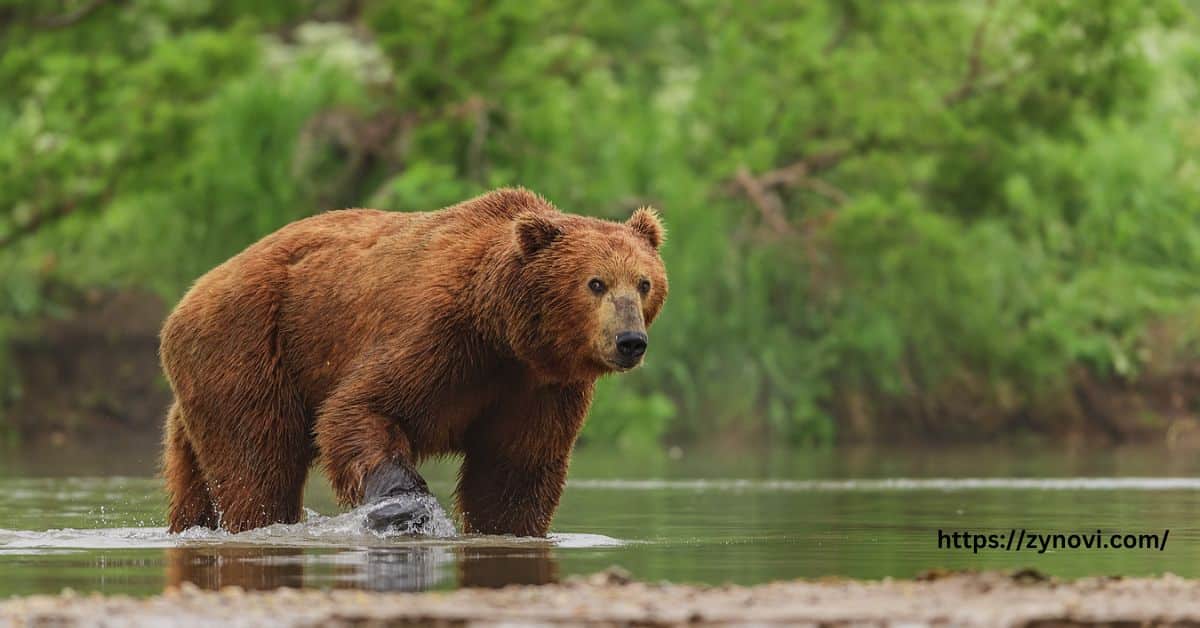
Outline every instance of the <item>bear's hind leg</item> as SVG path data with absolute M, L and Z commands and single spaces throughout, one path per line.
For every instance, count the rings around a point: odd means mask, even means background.
M 297 523 L 302 515 L 303 491 L 314 452 L 303 409 L 280 383 L 274 383 L 259 391 L 247 386 L 231 389 L 227 394 L 198 398 L 183 409 L 190 441 L 216 510 L 218 527 L 234 533 L 277 523 Z
M 178 403 L 174 403 L 168 414 L 164 447 L 163 472 L 169 497 L 168 525 L 170 533 L 177 533 L 195 526 L 217 528 L 217 517 L 212 497 L 208 490 L 191 445 L 186 436 Z
M 224 478 L 215 484 L 213 491 L 218 508 L 219 527 L 232 533 L 238 533 L 278 523 L 296 523 L 300 520 L 306 473 L 293 472 L 289 474 L 272 473 L 266 478 L 259 476 L 245 481 L 243 473 Z M 255 475 L 254 471 L 246 470 L 245 473 Z
M 297 523 L 302 515 L 303 493 L 313 455 L 309 442 L 292 442 L 303 438 L 303 433 L 287 439 L 280 427 L 267 428 L 257 438 L 250 434 L 241 435 L 234 450 L 199 452 L 200 457 L 217 510 L 219 527 L 233 534 L 277 523 Z M 245 423 L 252 425 L 271 425 L 268 421 L 255 417 L 245 417 Z M 292 424 L 296 422 L 283 420 L 282 424 Z
M 219 526 L 233 533 L 276 523 L 295 523 L 301 518 L 303 489 L 313 456 L 310 416 L 286 363 L 284 346 L 289 336 L 279 325 L 288 282 L 288 266 L 269 254 L 237 265 L 235 274 L 228 267 L 200 280 L 164 324 L 160 354 L 179 406 L 188 441 L 214 503 Z

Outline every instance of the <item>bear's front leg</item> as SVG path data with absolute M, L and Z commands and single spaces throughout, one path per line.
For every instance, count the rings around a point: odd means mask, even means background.
M 463 518 L 465 532 L 479 534 L 500 534 L 541 537 L 547 534 L 564 486 L 568 464 L 567 457 L 542 461 L 530 466 L 510 460 L 503 460 L 488 452 L 468 451 L 464 461 L 457 491 L 458 506 Z
M 316 441 L 321 454 L 322 465 L 340 503 L 345 506 L 378 505 L 367 513 L 367 524 L 379 533 L 390 529 L 414 533 L 426 533 L 427 525 L 439 516 L 446 519 L 423 479 L 415 469 L 410 441 L 398 422 L 383 412 L 384 404 L 376 391 L 392 389 L 382 384 L 372 384 L 373 378 L 359 377 L 347 382 L 326 401 L 316 423 Z
M 564 487 L 571 452 L 591 402 L 592 384 L 586 383 L 544 386 L 524 394 L 514 395 L 486 421 L 474 427 L 467 436 L 457 495 L 458 506 L 467 532 L 489 534 L 508 534 L 522 536 L 546 536 Z

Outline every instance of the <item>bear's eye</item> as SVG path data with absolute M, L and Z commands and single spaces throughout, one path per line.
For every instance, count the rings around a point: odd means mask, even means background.
M 603 294 L 606 290 L 606 285 L 601 279 L 597 278 L 593 278 L 588 282 L 588 286 L 591 291 L 596 294 L 599 295 Z
M 644 295 L 648 294 L 651 288 L 651 283 L 648 279 L 642 278 L 638 283 L 637 288 L 640 293 Z

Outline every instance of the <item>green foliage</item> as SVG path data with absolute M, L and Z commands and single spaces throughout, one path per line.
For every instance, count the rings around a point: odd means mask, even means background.
M 599 383 L 592 409 L 593 416 L 603 417 L 603 419 L 589 423 L 585 444 L 590 441 L 614 444 L 624 450 L 643 449 L 656 446 L 667 432 L 676 416 L 676 406 L 664 393 L 653 392 L 643 395 L 624 394 L 616 378 L 606 378 Z
M 366 205 L 413 211 L 443 206 L 499 185 L 525 184 L 570 211 L 618 219 L 643 202 L 661 207 L 670 232 L 664 251 L 673 287 L 644 370 L 602 383 L 586 438 L 630 445 L 736 433 L 829 443 L 842 401 L 942 395 L 969 380 L 997 408 L 1030 402 L 1081 367 L 1099 376 L 1133 377 L 1148 364 L 1141 346 L 1148 324 L 1195 310 L 1200 289 L 1200 120 L 1194 108 L 1200 59 L 1194 14 L 1173 0 L 937 2 L 647 2 L 622 4 L 540 1 L 360 3 L 134 1 L 101 5 L 67 26 L 51 26 L 90 2 L 0 2 L 0 84 L 0 243 L 0 336 L 15 334 L 69 300 L 70 291 L 94 286 L 149 287 L 172 300 L 200 273 L 283 223 L 331 206 Z

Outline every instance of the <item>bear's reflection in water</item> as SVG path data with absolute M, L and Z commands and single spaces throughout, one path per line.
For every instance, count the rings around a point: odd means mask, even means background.
M 188 582 L 202 589 L 213 590 L 234 586 L 247 590 L 269 590 L 282 587 L 363 589 L 377 591 L 419 591 L 449 586 L 496 588 L 516 584 L 544 584 L 556 581 L 558 569 L 550 547 L 424 546 L 359 548 L 334 552 L 282 547 L 195 546 L 166 549 L 166 583 L 169 588 Z M 449 581 L 456 572 L 458 582 Z
M 458 564 L 459 586 L 495 588 L 511 585 L 538 585 L 557 582 L 558 576 L 557 563 L 552 555 L 552 548 L 543 546 L 521 548 L 505 547 L 464 546 L 458 548 Z
M 304 580 L 304 564 L 301 550 L 293 548 L 255 547 L 182 547 L 166 549 L 166 581 L 169 588 L 189 582 L 202 589 L 213 590 L 234 586 L 249 590 L 267 590 L 283 587 L 302 587 Z

